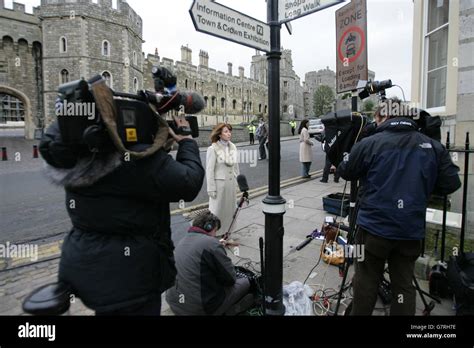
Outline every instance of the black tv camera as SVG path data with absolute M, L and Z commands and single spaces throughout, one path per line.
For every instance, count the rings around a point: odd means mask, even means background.
M 116 121 L 117 131 L 126 149 L 136 145 L 150 145 L 154 143 L 154 139 L 159 127 L 159 123 L 157 118 L 173 110 L 180 111 L 187 114 L 194 114 L 199 112 L 203 109 L 205 104 L 203 98 L 196 93 L 180 92 L 176 90 L 176 77 L 167 68 L 155 67 L 153 73 L 156 91 L 141 91 L 136 94 L 129 94 L 112 91 L 117 117 Z M 108 152 L 114 149 L 109 138 L 106 125 L 103 121 L 91 91 L 91 86 L 101 80 L 103 76 L 96 76 L 87 81 L 83 79 L 75 81 L 59 86 L 57 103 L 55 107 L 63 142 L 69 145 L 86 145 L 96 151 Z M 189 123 L 190 127 L 178 127 L 174 121 L 167 121 L 170 128 L 178 135 L 191 135 L 195 138 L 199 137 L 199 129 L 196 117 L 187 115 L 186 119 Z M 150 105 L 154 106 L 154 111 Z
M 382 100 L 383 102 L 386 98 L 386 89 L 392 88 L 393 86 L 392 81 L 390 80 L 385 80 L 380 82 L 378 81 L 373 81 L 373 82 L 369 80 L 370 81 L 360 81 L 359 84 L 358 89 L 362 89 L 363 90 L 359 93 L 359 97 L 363 100 L 374 94 L 380 94 Z

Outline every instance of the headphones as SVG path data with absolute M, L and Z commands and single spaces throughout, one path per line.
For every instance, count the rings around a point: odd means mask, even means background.
M 220 221 L 215 215 L 211 214 L 209 216 L 209 220 L 206 221 L 203 227 L 203 228 L 206 232 L 210 232 L 215 228 L 220 229 L 221 225 L 221 223 Z

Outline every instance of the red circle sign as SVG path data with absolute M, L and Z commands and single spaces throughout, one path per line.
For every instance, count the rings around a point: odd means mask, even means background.
M 352 26 L 343 33 L 345 34 L 342 35 L 338 45 L 338 56 L 341 62 L 344 62 L 347 58 L 350 64 L 357 60 L 364 50 L 366 42 L 364 31 L 360 27 L 356 26 Z M 358 34 L 360 44 L 357 50 L 357 36 Z M 343 44 L 345 47 L 345 54 L 343 54 Z M 352 35 L 356 33 L 357 35 Z

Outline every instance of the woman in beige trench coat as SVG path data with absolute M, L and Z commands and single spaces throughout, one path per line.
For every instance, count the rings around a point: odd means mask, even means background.
M 231 142 L 232 134 L 232 126 L 225 124 L 219 124 L 213 130 L 211 136 L 212 145 L 207 149 L 206 164 L 207 190 L 209 197 L 209 210 L 221 220 L 221 228 L 218 232 L 218 237 L 225 235 L 229 231 L 233 216 L 236 209 L 237 193 L 237 183 L 236 178 L 240 173 L 239 169 L 237 147 Z
M 309 136 L 308 128 L 309 120 L 302 120 L 300 127 L 300 161 L 302 164 L 302 177 L 306 179 L 311 178 L 309 174 L 312 162 L 312 148 L 314 144 L 310 139 L 310 134 Z

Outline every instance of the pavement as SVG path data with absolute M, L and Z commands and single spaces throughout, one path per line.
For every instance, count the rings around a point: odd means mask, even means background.
M 282 195 L 287 201 L 287 211 L 284 218 L 284 242 L 283 281 L 285 286 L 295 281 L 303 282 L 308 277 L 308 285 L 315 291 L 320 290 L 333 291 L 339 289 L 342 280 L 340 276 L 338 267 L 326 265 L 323 261 L 315 268 L 320 256 L 321 241 L 314 241 L 299 252 L 295 249 L 314 229 L 320 229 L 329 213 L 324 212 L 322 198 L 329 194 L 344 191 L 344 183 L 337 184 L 333 183 L 325 184 L 319 182 L 318 174 L 313 179 L 290 185 L 282 190 Z M 35 263 L 17 263 L 0 271 L 0 315 L 22 315 L 21 304 L 24 298 L 34 289 L 42 285 L 56 281 L 58 266 L 59 249 L 53 249 L 50 256 Z M 232 238 L 241 245 L 237 248 L 227 251 L 235 263 L 259 271 L 260 265 L 259 238 L 264 236 L 264 216 L 262 212 L 262 200 L 265 195 L 255 195 L 251 199 L 249 206 L 241 210 Z M 452 300 L 443 300 L 441 305 L 437 303 L 431 315 L 454 315 Z M 71 307 L 70 315 L 93 315 L 93 313 L 77 300 Z M 183 216 L 175 218 L 176 225 L 172 226 L 173 231 L 177 230 L 184 231 L 190 223 Z M 341 307 L 341 313 L 351 301 L 351 292 L 348 291 Z M 379 302 L 373 315 L 386 315 L 386 310 Z M 424 308 L 419 294 L 417 300 L 417 315 L 421 315 Z M 162 315 L 173 315 L 163 298 Z M 427 283 L 422 278 L 419 285 L 427 291 Z M 324 311 L 317 309 L 318 315 L 327 315 Z M 175 235 L 173 239 L 177 241 L 181 238 Z M 46 246 L 46 250 L 55 246 Z

